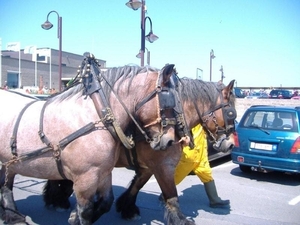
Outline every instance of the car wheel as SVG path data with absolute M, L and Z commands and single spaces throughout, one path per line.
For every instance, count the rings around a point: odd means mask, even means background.
M 239 166 L 239 167 L 242 172 L 249 173 L 252 171 L 250 166 L 240 165 Z

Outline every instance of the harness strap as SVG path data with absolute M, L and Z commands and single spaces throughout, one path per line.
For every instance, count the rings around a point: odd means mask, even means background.
M 39 128 L 40 126 L 38 133 L 42 142 L 46 144 L 48 146 L 52 145 L 51 144 L 51 143 L 44 133 L 43 130 L 43 124 L 44 114 L 46 107 L 49 103 L 49 101 L 45 101 L 47 102 L 43 105 L 40 115 L 40 121 L 39 125 L 40 123 Z
M 190 130 L 187 126 L 185 115 L 183 109 L 181 102 L 181 99 L 179 93 L 180 92 L 179 87 L 179 80 L 177 75 L 176 73 L 174 77 L 173 75 L 171 80 L 170 80 L 172 84 L 175 88 L 176 89 L 171 91 L 173 91 L 177 101 L 174 110 L 176 113 L 176 130 L 180 138 L 187 136 L 191 137 L 190 138 L 189 146 L 192 150 L 194 147 L 194 145 L 193 136 Z
M 61 154 L 62 148 L 61 150 L 60 146 L 57 146 L 57 148 L 52 150 L 54 150 L 54 156 L 57 166 L 59 174 L 63 177 L 61 178 L 67 179 L 67 178 L 64 173 L 61 160 Z
M 102 80 L 105 80 L 107 84 L 111 89 L 112 93 L 114 94 L 116 98 L 122 106 L 123 108 L 129 116 L 134 123 L 145 138 L 148 142 L 151 140 L 146 133 L 141 127 L 135 118 L 129 111 L 125 104 L 123 102 L 119 97 L 107 80 L 106 81 L 105 77 L 101 77 L 104 79 Z M 123 132 L 120 128 L 120 132 L 122 132 L 123 134 Z M 129 148 L 132 148 L 134 144 L 135 143 L 133 143 L 132 147 Z M 156 90 L 152 91 L 155 92 L 156 92 Z M 123 135 L 122 135 L 123 137 L 125 136 Z M 118 134 L 119 136 L 119 133 Z M 120 139 L 120 136 L 119 137 Z M 126 148 L 126 145 L 125 146 Z
M 38 132 L 39 135 L 42 142 L 48 146 L 44 148 L 46 150 L 53 150 L 54 152 L 53 154 L 57 165 L 58 171 L 62 178 L 67 179 L 67 178 L 64 173 L 63 170 L 60 156 L 61 150 L 59 147 L 56 149 L 55 150 L 53 145 L 44 133 L 43 130 L 43 126 L 44 114 L 46 107 L 49 103 L 49 101 L 45 101 L 47 102 L 43 105 L 40 115 L 40 128 Z M 31 154 L 27 154 L 28 157 L 32 156 L 32 157 L 43 153 L 43 149 L 41 149 L 33 152 Z
M 157 91 L 158 90 L 155 90 L 153 91 L 146 97 L 140 102 L 136 105 L 135 110 L 135 112 L 139 110 L 144 104 L 154 97 Z
M 59 144 L 60 149 L 62 150 L 70 143 L 79 137 L 80 137 L 87 134 L 92 131 L 96 128 L 95 123 L 90 122 L 90 123 L 86 125 L 81 128 L 60 141 Z
M 119 137 L 119 138 L 125 147 L 130 149 L 135 145 L 131 137 L 126 137 L 118 122 L 115 119 L 111 111 L 108 100 L 107 100 L 100 82 L 96 77 L 95 74 L 102 75 L 98 67 L 99 65 L 90 57 L 88 57 L 89 61 L 87 72 L 87 74 L 82 74 L 83 78 L 83 82 L 85 86 L 86 90 L 85 91 L 87 95 L 89 95 L 93 102 L 99 117 L 103 119 L 105 125 L 109 131 L 110 131 L 114 138 Z M 133 118 L 131 114 L 130 114 L 125 106 L 121 100 L 117 96 L 117 98 L 122 105 L 125 110 L 126 110 L 127 114 Z M 101 111 L 100 102 L 101 102 L 107 110 Z M 105 80 L 107 84 L 109 84 L 106 79 L 102 76 L 101 78 Z M 116 95 L 112 87 L 112 92 Z M 108 114 L 109 119 L 106 118 Z M 95 94 L 98 93 L 98 95 Z
M 127 149 L 126 148 L 125 153 L 127 160 L 127 161 L 129 165 L 129 169 L 133 169 L 135 170 L 139 168 L 140 166 L 137 159 L 137 155 L 136 148 L 134 147 L 131 149 Z
M 26 104 L 24 108 L 23 108 L 19 114 L 15 124 L 13 132 L 13 137 L 12 135 L 10 143 L 11 149 L 11 151 L 14 156 L 17 156 L 17 134 L 20 122 L 24 113 L 29 106 L 36 102 L 37 102 L 37 100 L 33 100 L 35 101 L 32 101 Z

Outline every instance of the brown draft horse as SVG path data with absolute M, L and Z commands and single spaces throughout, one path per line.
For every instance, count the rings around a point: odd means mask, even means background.
M 69 221 L 72 224 L 92 224 L 103 214 L 110 210 L 113 200 L 111 172 L 119 157 L 121 144 L 133 147 L 133 140 L 126 136 L 123 131 L 132 121 L 136 122 L 137 127 L 147 127 L 141 130 L 152 149 L 164 149 L 174 141 L 175 133 L 174 125 L 160 123 L 162 115 L 166 117 L 172 113 L 173 109 L 160 110 L 157 89 L 167 88 L 171 85 L 169 81 L 173 75 L 173 67 L 168 66 L 160 71 L 146 67 L 128 66 L 110 69 L 103 73 L 100 72 L 99 65 L 93 55 L 86 54 L 72 87 L 46 101 L 38 101 L 4 90 L 0 90 L 0 103 L 3 107 L 0 111 L 0 157 L 1 165 L 0 178 L 2 219 L 7 223 L 11 224 L 25 221 L 25 217 L 17 211 L 13 197 L 13 182 L 16 174 L 32 177 L 52 180 L 67 179 L 72 181 L 77 203 L 76 209 Z M 137 104 L 141 104 L 140 109 L 135 110 Z
M 194 224 L 193 222 L 186 219 L 181 212 L 179 208 L 178 199 L 176 188 L 174 181 L 174 170 L 180 158 L 182 149 L 175 144 L 164 151 L 154 151 L 149 147 L 145 141 L 136 141 L 135 152 L 126 149 L 122 149 L 118 160 L 115 167 L 127 167 L 135 170 L 136 174 L 129 187 L 118 199 L 116 203 L 116 207 L 124 219 L 138 219 L 140 216 L 139 208 L 135 205 L 138 192 L 142 188 L 152 175 L 154 175 L 162 191 L 165 201 L 165 217 L 168 224 L 178 225 L 179 224 Z M 233 147 L 233 143 L 228 140 L 228 136 L 234 131 L 234 121 L 236 117 L 235 104 L 235 98 L 232 92 L 234 80 L 230 82 L 228 86 L 225 86 L 221 83 L 206 82 L 198 80 L 184 78 L 179 81 L 179 91 L 184 113 L 186 125 L 191 128 L 200 123 L 206 129 L 208 136 L 214 142 L 214 147 L 220 151 L 227 151 Z M 68 198 L 72 193 L 72 182 L 66 180 L 64 181 L 48 181 L 44 188 L 44 200 L 47 205 L 52 205 L 56 207 L 66 208 L 71 207 Z

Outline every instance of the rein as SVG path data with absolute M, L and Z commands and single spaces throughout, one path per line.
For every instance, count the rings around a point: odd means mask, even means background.
M 88 60 L 87 68 L 85 74 L 81 74 L 84 84 L 86 88 L 86 94 L 90 95 L 94 103 L 97 112 L 100 118 L 104 116 L 109 114 L 108 120 L 104 120 L 106 126 L 114 137 L 119 137 L 124 146 L 128 149 L 132 149 L 134 146 L 134 142 L 132 137 L 127 137 L 123 131 L 120 127 L 118 122 L 115 119 L 110 108 L 99 79 L 103 79 L 111 89 L 112 92 L 123 108 L 130 117 L 135 124 L 148 142 L 152 141 L 151 140 L 143 129 L 141 128 L 136 120 L 122 101 L 112 87 L 105 78 L 106 77 L 102 76 L 97 79 L 94 74 L 90 73 L 92 67 L 94 72 L 100 76 L 101 74 L 99 69 L 99 65 L 95 61 L 93 55 L 89 55 L 86 60 Z M 101 110 L 101 109 L 99 104 L 100 100 L 105 107 L 105 110 Z M 95 86 L 90 87 L 91 83 L 97 83 L 93 85 Z M 93 95 L 98 91 L 99 95 Z M 96 80 L 98 82 L 92 82 Z

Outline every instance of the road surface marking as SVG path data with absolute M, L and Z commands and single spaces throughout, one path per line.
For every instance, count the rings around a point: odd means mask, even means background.
M 290 205 L 295 205 L 300 202 L 300 195 L 294 198 L 287 203 Z
M 228 167 L 236 166 L 236 164 L 235 164 L 231 162 L 231 163 L 222 164 L 212 168 L 212 169 L 216 169 Z

